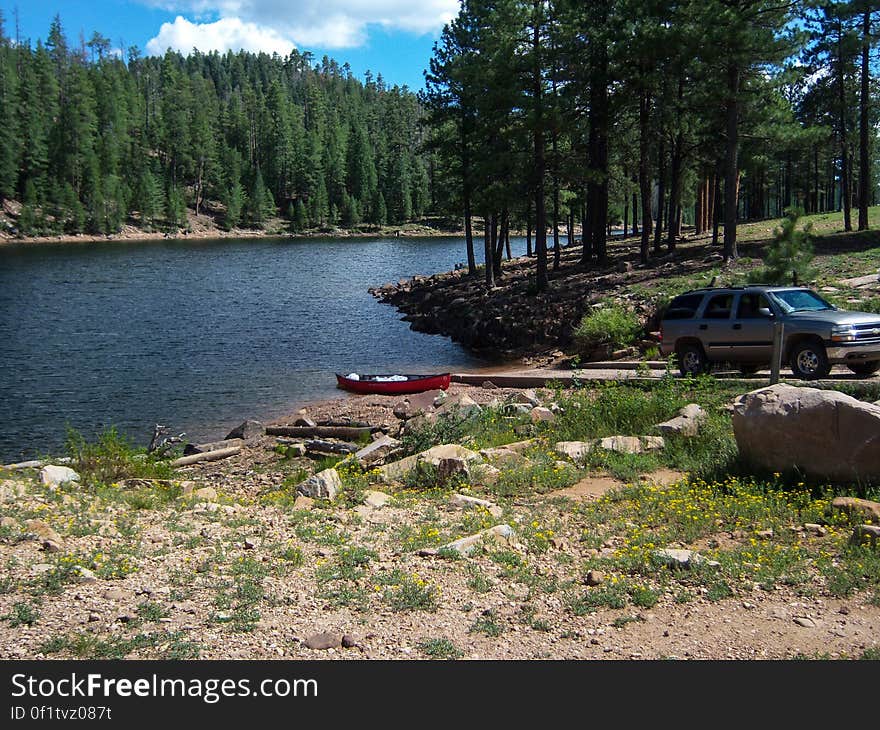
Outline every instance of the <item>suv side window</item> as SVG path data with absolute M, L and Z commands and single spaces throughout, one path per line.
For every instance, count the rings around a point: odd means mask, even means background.
M 765 309 L 770 310 L 770 305 L 768 300 L 763 294 L 757 293 L 745 293 L 741 295 L 737 311 L 737 319 L 767 319 L 759 313 L 761 309 Z
M 703 298 L 702 294 L 685 294 L 677 297 L 673 299 L 663 316 L 663 319 L 670 320 L 674 320 L 689 319 L 693 318 Z
M 706 319 L 729 319 L 731 314 L 733 294 L 719 294 L 711 297 L 707 302 L 703 316 Z

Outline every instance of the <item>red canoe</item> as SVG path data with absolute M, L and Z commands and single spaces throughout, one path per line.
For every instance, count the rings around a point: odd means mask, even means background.
M 430 390 L 439 389 L 445 390 L 449 387 L 451 380 L 451 373 L 432 375 L 369 375 L 352 373 L 346 376 L 336 373 L 338 388 L 361 394 L 377 394 L 392 395 L 417 393 Z

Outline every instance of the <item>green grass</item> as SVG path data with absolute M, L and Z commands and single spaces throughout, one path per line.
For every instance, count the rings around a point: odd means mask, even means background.
M 139 449 L 133 446 L 126 437 L 118 432 L 114 426 L 98 435 L 96 441 L 88 442 L 83 435 L 74 429 L 68 427 L 65 445 L 68 456 L 72 459 L 71 467 L 78 472 L 84 484 L 96 485 L 107 485 L 126 479 L 136 478 L 143 479 L 171 479 L 174 471 L 167 462 L 163 462 L 147 454 L 145 449 Z
M 435 638 L 419 643 L 418 648 L 424 655 L 432 659 L 452 660 L 461 658 L 464 654 L 452 641 L 447 638 Z

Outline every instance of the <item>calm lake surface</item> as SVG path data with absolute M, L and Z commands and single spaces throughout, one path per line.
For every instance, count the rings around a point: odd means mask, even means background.
M 336 387 L 334 372 L 437 372 L 478 367 L 486 363 L 444 338 L 412 332 L 393 307 L 378 303 L 366 290 L 385 282 L 450 270 L 465 259 L 464 240 L 449 238 L 391 239 L 235 239 L 15 246 L 0 249 L 0 463 L 58 451 L 64 440 L 66 423 L 90 438 L 112 424 L 140 445 L 147 445 L 155 423 L 165 424 L 194 441 L 219 439 L 245 418 L 273 419 L 293 412 L 304 401 L 344 395 Z M 512 241 L 515 256 L 526 250 L 522 239 Z

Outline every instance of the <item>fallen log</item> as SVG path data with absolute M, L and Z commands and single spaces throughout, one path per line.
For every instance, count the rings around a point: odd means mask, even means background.
M 185 466 L 203 461 L 212 461 L 224 459 L 238 454 L 241 450 L 241 446 L 232 447 L 185 456 L 171 461 L 170 465 L 174 468 Z
M 236 438 L 200 444 L 186 444 L 183 451 L 184 456 L 209 452 L 237 446 L 242 446 L 244 442 L 243 439 Z
M 375 432 L 382 429 L 377 426 L 372 426 L 371 424 L 359 421 L 347 420 L 323 420 L 317 422 L 317 426 L 324 427 L 342 427 L 365 428 Z
M 305 442 L 307 452 L 321 455 L 332 454 L 349 454 L 356 453 L 360 448 L 357 444 L 342 442 L 333 442 L 321 440 L 310 440 Z
M 330 438 L 336 438 L 347 441 L 356 441 L 370 437 L 373 429 L 369 427 L 318 426 L 314 427 L 286 426 L 271 426 L 266 429 L 267 435 L 276 436 Z
M 69 457 L 59 457 L 59 458 L 47 460 L 33 460 L 8 464 L 0 466 L 2 469 L 11 471 L 20 470 L 31 468 L 41 468 L 48 465 L 55 464 L 70 464 L 73 460 Z

